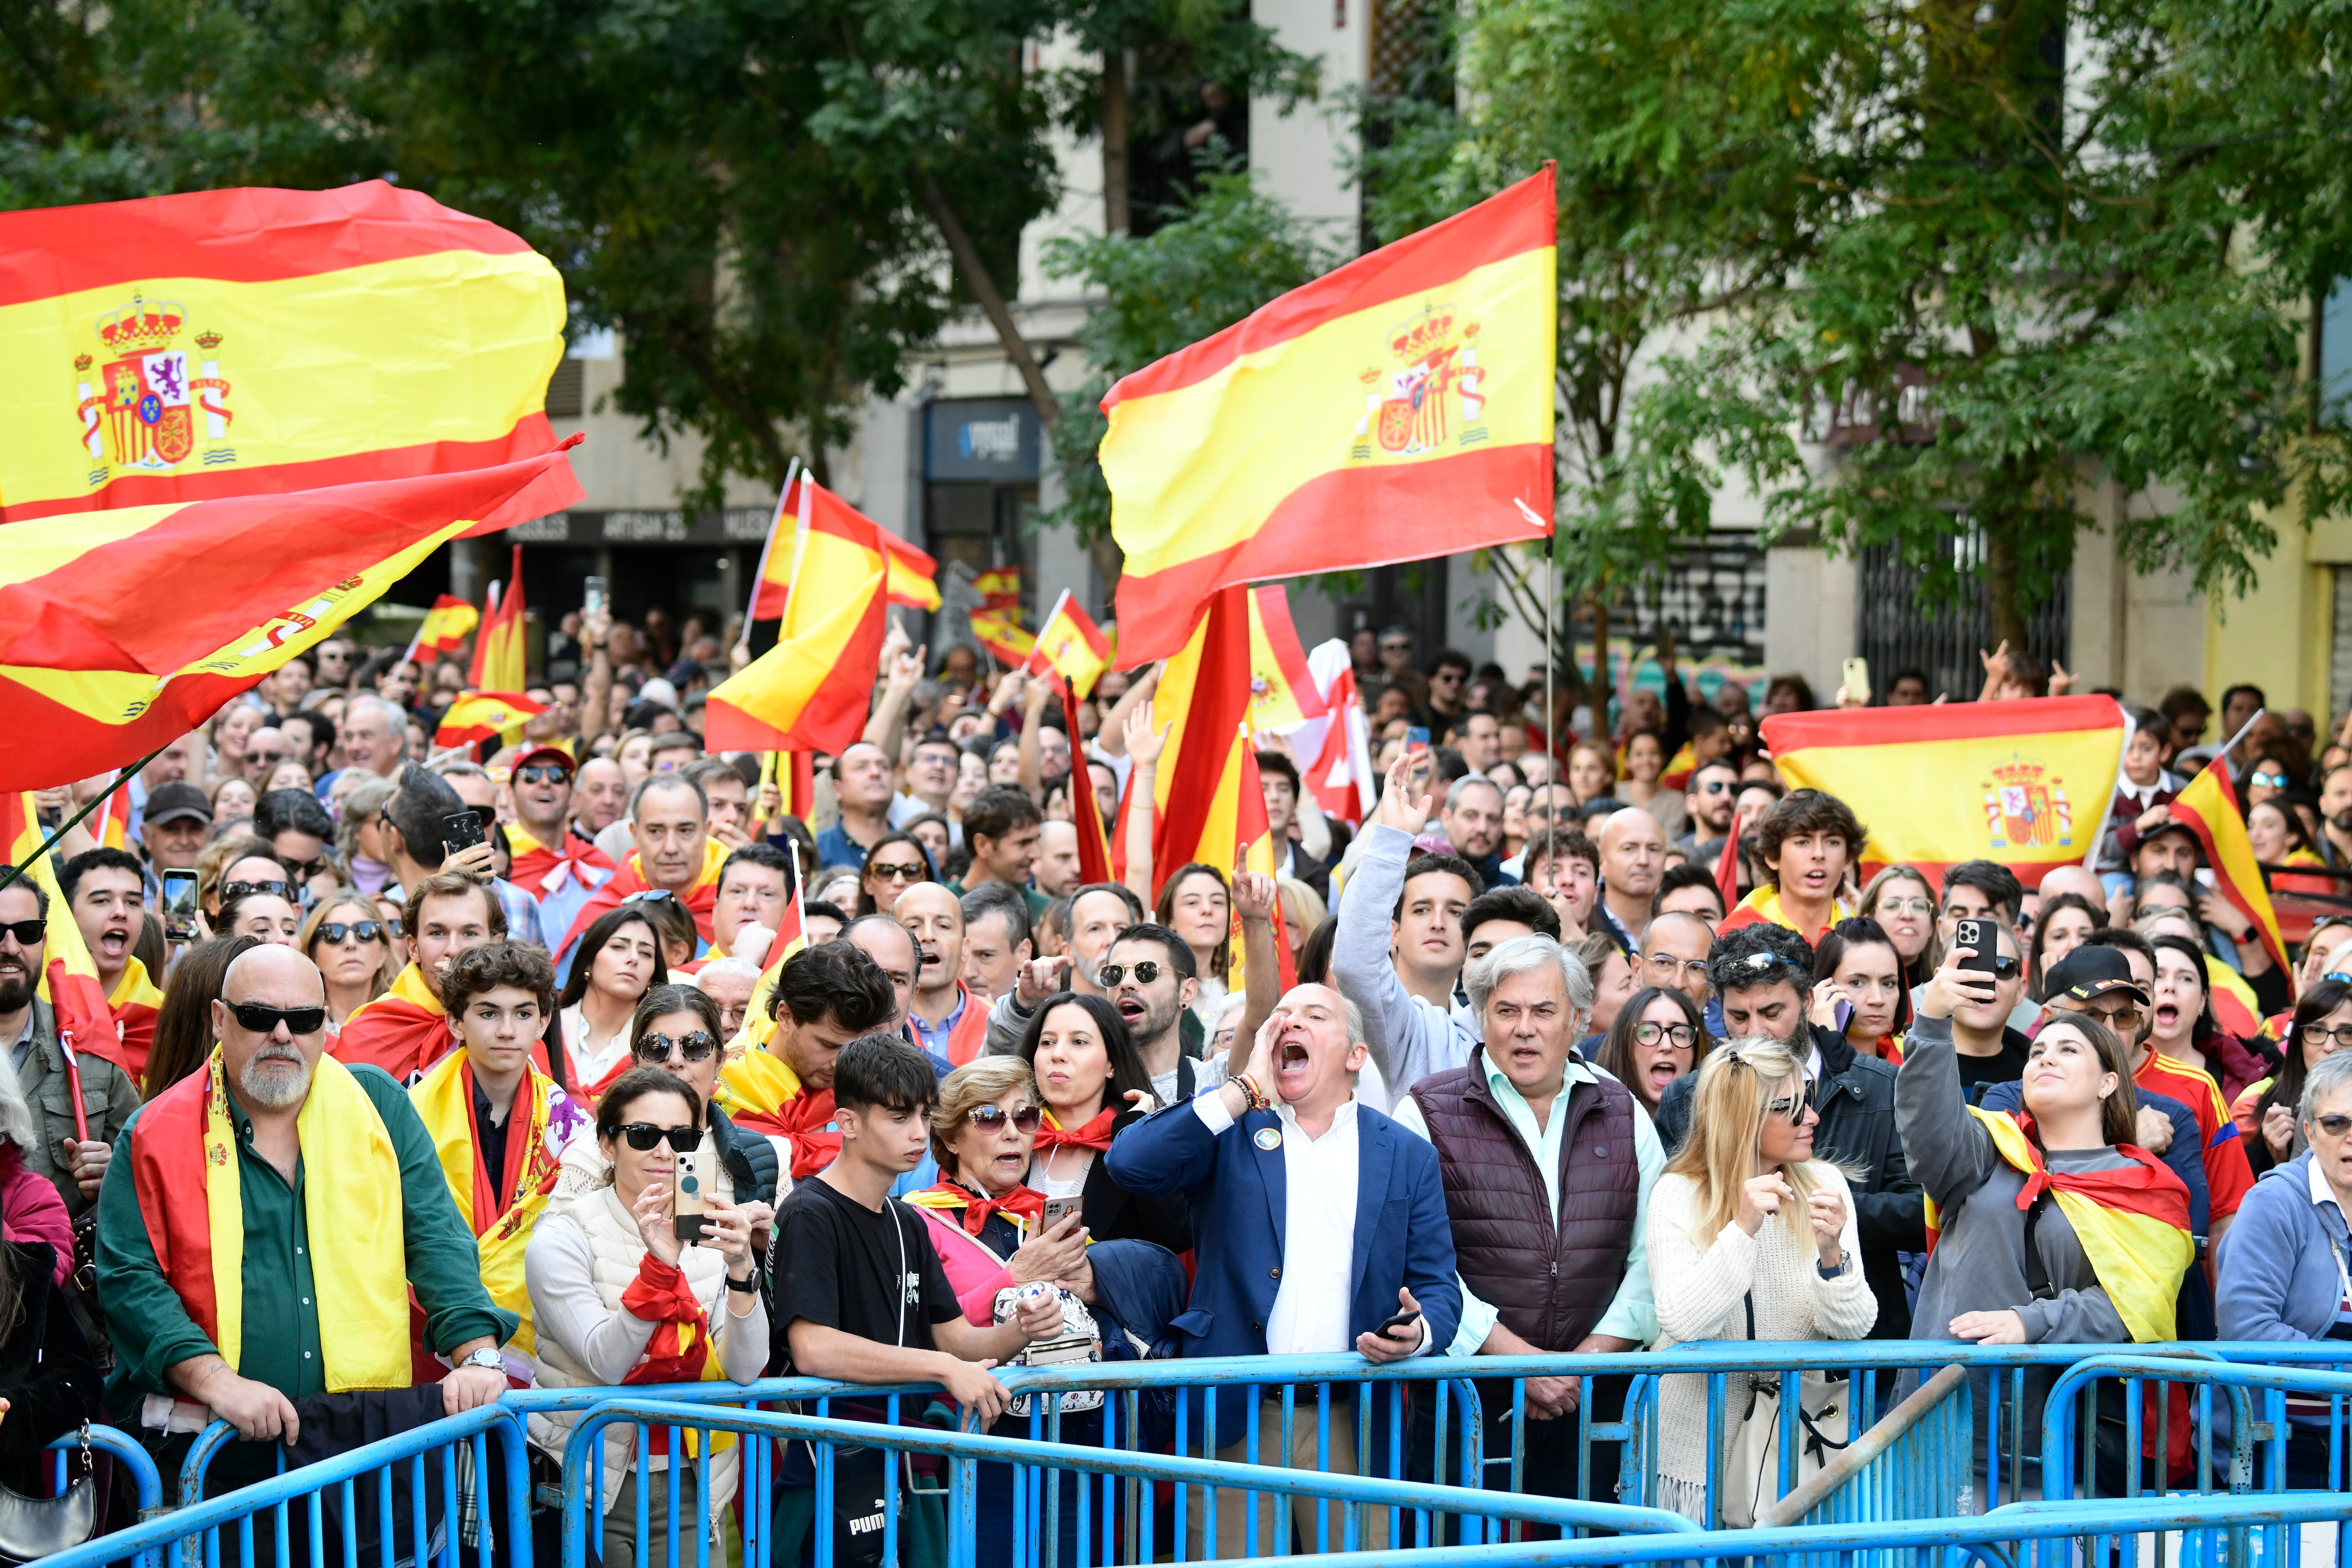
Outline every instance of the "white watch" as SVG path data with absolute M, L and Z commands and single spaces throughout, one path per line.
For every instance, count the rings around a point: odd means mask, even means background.
M 503 1356 L 494 1348 L 482 1348 L 472 1352 L 457 1364 L 466 1367 L 475 1367 L 499 1373 L 502 1376 L 506 1370 Z

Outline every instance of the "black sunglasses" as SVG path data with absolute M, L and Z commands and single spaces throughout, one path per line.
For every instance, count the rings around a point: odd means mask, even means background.
M 2341 1138 L 2352 1130 L 2352 1115 L 2334 1113 L 2314 1117 L 2313 1123 L 2322 1131 L 2331 1138 Z
M 874 861 L 866 867 L 867 874 L 892 881 L 919 882 L 926 879 L 928 872 L 926 866 L 918 862 L 886 863 Z
M 675 1040 L 664 1034 L 645 1035 L 633 1048 L 633 1054 L 638 1058 L 662 1061 L 669 1060 L 674 1051 L 681 1052 L 688 1062 L 699 1062 L 709 1059 L 719 1047 L 717 1041 L 707 1031 L 696 1030 Z
M 13 937 L 21 945 L 28 948 L 39 944 L 45 940 L 46 922 L 38 918 L 13 922 L 0 922 L 0 936 Z
M 220 889 L 220 898 L 225 903 L 244 897 L 264 894 L 278 896 L 291 902 L 296 900 L 296 889 L 290 881 L 272 879 L 261 881 L 235 881 L 223 884 Z
M 1000 1131 L 1008 1120 L 1015 1131 L 1025 1134 L 1034 1132 L 1042 1124 L 1042 1110 L 1035 1106 L 1025 1106 L 1009 1114 L 1001 1106 L 990 1104 L 975 1107 L 967 1112 L 968 1119 L 972 1124 L 991 1132 Z
M 289 860 L 285 862 L 289 872 L 297 880 L 306 880 L 310 877 L 324 873 L 331 869 L 331 862 L 324 856 L 306 861 Z
M 629 1147 L 639 1152 L 649 1152 L 664 1142 L 668 1143 L 674 1152 L 691 1153 L 698 1145 L 701 1136 L 699 1129 L 690 1126 L 666 1129 L 642 1122 L 634 1122 L 615 1129 L 616 1134 L 626 1141 Z
M 270 1035 L 281 1022 L 293 1036 L 315 1035 L 324 1027 L 328 1013 L 323 1006 L 279 1008 L 263 1003 L 227 1003 L 228 1007 L 241 1027 L 257 1034 Z
M 383 940 L 386 934 L 383 923 L 374 920 L 355 922 L 335 921 L 323 923 L 318 928 L 316 938 L 331 945 L 339 945 L 349 936 L 355 936 L 364 943 Z
M 1149 985 L 1157 983 L 1164 967 L 1157 961 L 1145 960 L 1130 965 L 1106 963 L 1098 971 L 1100 984 L 1105 988 L 1116 986 L 1131 972 L 1139 984 Z

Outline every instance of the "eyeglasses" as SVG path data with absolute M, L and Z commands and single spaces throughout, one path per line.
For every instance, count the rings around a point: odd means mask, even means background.
M 2312 1118 L 2312 1125 L 2330 1138 L 2341 1138 L 2352 1131 L 2352 1115 L 2333 1113 Z
M 1889 913 L 1925 916 L 1935 913 L 1935 906 L 1932 900 L 1925 897 L 1888 898 L 1880 900 L 1877 906 L 1879 910 Z
M 385 939 L 386 934 L 383 923 L 375 920 L 354 922 L 336 921 L 323 923 L 317 929 L 316 937 L 330 945 L 340 945 L 349 937 L 355 937 L 362 942 L 372 942 Z
M 571 771 L 559 764 L 534 764 L 517 769 L 513 776 L 514 781 L 527 784 L 565 782 L 571 777 Z
M 1130 965 L 1106 963 L 1098 969 L 1099 984 L 1106 988 L 1116 986 L 1130 973 L 1139 985 L 1150 985 L 1157 982 L 1163 971 L 1163 965 L 1156 961 L 1145 960 Z
M 1654 1022 L 1641 1022 L 1635 1026 L 1634 1037 L 1639 1044 L 1653 1047 L 1664 1039 L 1679 1048 L 1690 1048 L 1696 1042 L 1696 1030 L 1687 1024 L 1663 1025 Z
M 2327 1045 L 2332 1048 L 2352 1048 L 2352 1025 L 2341 1026 L 2332 1028 L 2315 1025 L 2305 1030 L 2295 1031 L 2298 1038 L 2307 1037 L 2316 1039 Z
M 631 1149 L 648 1152 L 665 1141 L 676 1153 L 691 1153 L 698 1145 L 701 1135 L 698 1129 L 691 1125 L 665 1129 L 647 1123 L 636 1122 L 624 1125 L 614 1130 L 615 1135 L 625 1140 Z
M 661 1061 L 670 1060 L 674 1051 L 681 1054 L 688 1062 L 700 1062 L 709 1059 L 719 1047 L 718 1043 L 707 1031 L 696 1030 L 676 1039 L 661 1034 L 649 1034 L 642 1037 L 633 1048 L 633 1054 L 641 1058 Z
M 2136 1031 L 2144 1015 L 2138 1006 L 2127 1004 L 2110 1010 L 2091 1009 L 2091 1015 L 2118 1033 Z
M 975 1107 L 967 1112 L 967 1119 L 974 1125 L 990 1132 L 1000 1131 L 1008 1121 L 1016 1131 L 1025 1134 L 1034 1132 L 1042 1123 L 1042 1110 L 1035 1106 L 1026 1106 L 1009 1113 L 1001 1106 L 991 1104 Z
M 259 1003 L 227 1003 L 228 1007 L 241 1027 L 257 1034 L 271 1034 L 281 1022 L 290 1034 L 303 1036 L 315 1034 L 323 1028 L 327 1016 L 324 1006 L 280 1008 Z
M 261 881 L 235 881 L 223 884 L 220 889 L 220 898 L 225 902 L 246 897 L 269 893 L 294 902 L 297 891 L 291 881 L 278 879 Z
M 0 922 L 0 937 L 13 937 L 20 945 L 29 948 L 39 944 L 45 940 L 46 925 L 43 920 L 35 919 L 11 922 Z
M 1702 978 L 1706 974 L 1707 964 L 1706 959 L 1680 960 L 1671 954 L 1661 952 L 1649 955 L 1647 964 L 1652 972 L 1669 977 Z
M 928 874 L 927 867 L 919 862 L 885 863 L 873 861 L 866 868 L 867 874 L 890 881 L 914 883 L 925 879 Z
M 277 751 L 253 751 L 249 750 L 247 753 L 248 760 L 263 763 L 273 764 L 284 760 L 286 753 Z

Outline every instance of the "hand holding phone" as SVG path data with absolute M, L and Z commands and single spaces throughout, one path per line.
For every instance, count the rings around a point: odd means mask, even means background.
M 163 913 L 167 941 L 173 942 L 188 942 L 200 940 L 203 934 L 201 930 L 198 873 L 191 868 L 165 868 L 161 876 Z
M 470 808 L 444 816 L 442 826 L 445 852 L 454 854 L 486 841 L 486 834 L 482 816 L 478 811 Z

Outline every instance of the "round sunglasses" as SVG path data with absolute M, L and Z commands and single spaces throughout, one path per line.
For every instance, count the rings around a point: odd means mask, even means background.
M 661 1034 L 646 1034 L 633 1047 L 633 1055 L 640 1058 L 665 1062 L 672 1058 L 673 1052 L 681 1053 L 687 1062 L 707 1061 L 719 1048 L 719 1042 L 707 1031 L 695 1030 L 675 1039 Z
M 967 1112 L 967 1119 L 974 1125 L 991 1132 L 1000 1131 L 1008 1121 L 1015 1131 L 1024 1134 L 1034 1133 L 1042 1124 L 1043 1110 L 1037 1106 L 1024 1106 L 1015 1111 L 1008 1112 L 1001 1106 L 990 1104 L 975 1107 Z

